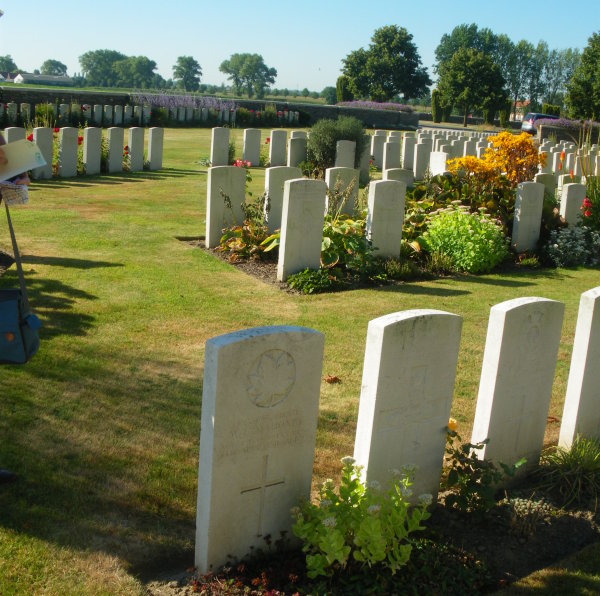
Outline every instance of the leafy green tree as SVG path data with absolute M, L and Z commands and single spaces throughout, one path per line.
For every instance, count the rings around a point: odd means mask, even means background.
M 67 75 L 67 66 L 58 60 L 48 59 L 41 65 L 40 72 L 42 75 L 65 76 Z
M 544 67 L 549 59 L 549 51 L 548 44 L 544 41 L 540 41 L 534 49 L 532 53 L 531 60 L 528 66 L 526 90 L 530 101 L 530 111 L 539 111 L 541 108 L 542 99 L 546 91 L 546 81 L 544 75 Z
M 184 90 L 191 91 L 198 91 L 200 80 L 202 73 L 200 64 L 191 56 L 179 56 L 173 68 L 173 77 Z
M 351 89 L 351 80 L 347 75 L 342 75 L 337 78 L 336 84 L 336 101 L 341 102 L 350 101 L 354 99 L 353 93 Z
M 555 105 L 561 104 L 566 90 L 566 85 L 571 78 L 581 59 L 581 55 L 578 49 L 567 48 L 563 50 L 558 50 L 554 49 L 549 52 L 547 61 L 544 65 L 543 77 L 545 82 L 545 94 L 544 99 L 547 103 Z
M 128 58 L 124 54 L 113 50 L 94 50 L 85 53 L 79 57 L 79 61 L 83 75 L 86 79 L 88 85 L 105 87 L 116 86 L 117 74 L 113 67 L 116 62 Z
M 374 32 L 368 50 L 360 49 L 350 53 L 343 61 L 343 73 L 350 78 L 352 90 L 359 96 L 368 96 L 375 101 L 388 101 L 400 94 L 406 99 L 421 95 L 432 82 L 426 70 L 421 64 L 421 60 L 412 36 L 405 28 L 392 25 L 379 28 Z
M 513 109 L 516 117 L 516 104 L 520 99 L 524 99 L 528 85 L 530 76 L 530 64 L 533 60 L 533 56 L 535 51 L 534 46 L 529 42 L 524 39 L 515 44 L 506 64 L 505 72 L 506 84 L 509 95 L 513 101 Z
M 575 70 L 567 86 L 567 104 L 572 116 L 582 118 L 600 119 L 600 33 L 594 33 L 588 40 L 588 44 L 583 50 L 580 63 Z
M 332 86 L 327 86 L 321 91 L 320 96 L 325 99 L 325 103 L 329 105 L 335 105 L 336 101 L 336 88 Z
M 447 101 L 463 110 L 464 114 L 463 124 L 466 128 L 469 111 L 477 108 L 492 109 L 505 97 L 503 90 L 505 81 L 497 65 L 487 56 L 483 52 L 470 48 L 460 48 L 453 56 L 450 61 L 444 68 L 438 82 L 438 87 L 442 95 Z
M 7 55 L 3 56 L 0 56 L 0 71 L 12 73 L 18 70 L 16 63 L 12 59 L 11 55 Z
M 157 67 L 156 62 L 144 56 L 132 56 L 118 61 L 113 64 L 113 70 L 116 76 L 116 85 L 122 87 L 143 88 L 158 87 L 155 71 Z
M 236 94 L 240 94 L 243 88 L 247 93 L 250 99 L 256 93 L 258 98 L 264 97 L 265 90 L 269 85 L 273 84 L 277 75 L 276 69 L 270 68 L 265 64 L 262 56 L 258 54 L 237 53 L 231 55 L 229 59 L 222 62 L 219 69 L 223 73 L 228 74 Z
M 302 89 L 301 93 L 302 97 L 309 97 L 310 93 L 310 91 L 306 87 Z

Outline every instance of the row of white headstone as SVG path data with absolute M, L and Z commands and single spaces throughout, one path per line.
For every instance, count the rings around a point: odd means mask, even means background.
M 63 127 L 56 133 L 49 127 L 35 127 L 33 131 L 33 140 L 38 146 L 46 162 L 45 166 L 32 170 L 32 179 L 47 179 L 52 177 L 53 147 L 54 133 L 58 135 L 59 154 L 58 159 L 58 176 L 63 177 L 77 177 L 79 129 L 71 127 Z M 82 136 L 83 154 L 83 163 L 86 175 L 96 175 L 101 173 L 101 157 L 102 129 L 95 127 L 84 127 Z M 106 130 L 107 157 L 107 173 L 123 172 L 124 144 L 124 129 L 119 127 L 111 127 Z M 141 171 L 144 167 L 145 128 L 132 126 L 128 131 L 127 153 L 130 172 Z M 148 130 L 147 158 L 150 170 L 162 169 L 164 130 L 158 127 L 153 127 Z M 3 131 L 6 143 L 26 139 L 26 130 L 21 127 L 8 127 Z
M 216 337 L 206 342 L 200 442 L 195 565 L 205 573 L 264 546 L 265 535 L 275 539 L 292 528 L 291 508 L 310 495 L 319 404 L 324 336 L 315 330 L 298 327 L 260 327 Z M 413 310 L 390 314 L 371 321 L 368 326 L 354 452 L 366 481 L 389 482 L 391 470 L 416 464 L 414 495 L 426 493 L 437 496 L 442 466 L 448 419 L 451 409 L 462 324 L 461 316 L 436 310 Z M 554 300 L 532 297 L 513 299 L 491 307 L 471 442 L 489 441 L 478 457 L 510 465 L 525 456 L 529 468 L 538 462 L 544 438 L 561 333 L 564 305 Z M 577 435 L 600 439 L 600 286 L 581 295 L 559 442 L 568 449 Z
M 585 176 L 600 175 L 600 147 L 595 144 L 589 146 L 584 143 L 581 147 L 574 142 L 569 142 L 564 140 L 556 143 L 546 138 L 539 147 L 539 153 L 546 153 L 546 161 L 545 165 L 540 167 L 540 173 L 551 174 L 558 178 L 562 175 L 567 175 L 578 180 Z

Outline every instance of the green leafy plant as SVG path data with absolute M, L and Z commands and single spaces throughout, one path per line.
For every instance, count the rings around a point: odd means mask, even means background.
M 320 269 L 316 270 L 307 268 L 297 273 L 290 275 L 287 280 L 288 286 L 306 294 L 320 293 L 334 290 L 342 285 L 341 276 L 339 270 Z
M 568 507 L 574 503 L 590 500 L 597 504 L 600 493 L 600 440 L 577 436 L 569 449 L 554 447 L 542 454 L 539 466 L 535 473 L 541 488 L 553 491 L 560 500 L 563 507 Z
M 499 462 L 500 470 L 491 460 L 480 460 L 476 454 L 488 443 L 490 439 L 474 444 L 469 442 L 463 443 L 461 437 L 456 431 L 449 428 L 447 435 L 446 450 L 446 463 L 449 471 L 442 481 L 441 488 L 453 491 L 446 496 L 445 502 L 446 506 L 457 509 L 463 512 L 486 512 L 496 505 L 496 498 L 497 486 L 505 477 L 513 477 L 517 469 L 524 465 L 526 460 L 521 459 L 511 466 Z
M 419 242 L 430 254 L 438 251 L 449 256 L 456 270 L 472 273 L 485 273 L 490 271 L 501 262 L 508 255 L 508 244 L 501 226 L 484 213 L 474 214 L 462 209 L 448 209 L 431 216 L 427 230 Z
M 400 472 L 396 471 L 387 489 L 383 490 L 378 483 L 371 483 L 367 486 L 360 480 L 360 470 L 352 457 L 344 457 L 341 481 L 337 492 L 332 480 L 326 480 L 320 488 L 318 505 L 305 500 L 293 512 L 296 521 L 293 527 L 294 534 L 302 540 L 306 555 L 307 573 L 309 577 L 325 576 L 363 566 L 379 566 L 394 573 L 408 562 L 412 548 L 410 534 L 424 529 L 422 522 L 430 517 L 426 507 L 432 502 L 432 495 L 420 495 L 417 505 L 412 506 L 409 501 L 414 470 L 407 468 Z
M 532 496 L 527 499 L 517 497 L 505 500 L 509 507 L 510 515 L 510 533 L 520 539 L 527 540 L 531 539 L 536 532 L 537 526 L 552 515 L 552 509 L 550 505 L 546 503 L 544 498 L 536 500 Z
M 600 266 L 600 231 L 593 230 L 586 226 L 581 225 L 572 227 L 566 227 L 550 231 L 549 239 L 542 247 L 541 253 L 544 263 L 557 267 Z

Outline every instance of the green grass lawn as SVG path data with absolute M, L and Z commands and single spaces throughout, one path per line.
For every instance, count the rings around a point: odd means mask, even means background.
M 204 343 L 209 337 L 257 325 L 304 325 L 325 333 L 324 375 L 338 375 L 341 384 L 322 383 L 314 482 L 339 473 L 340 457 L 352 453 L 368 321 L 387 313 L 414 308 L 440 309 L 464 316 L 464 322 L 453 409 L 464 438 L 470 434 L 490 306 L 520 296 L 540 296 L 564 301 L 566 310 L 550 415 L 561 416 L 580 293 L 600 284 L 599 270 L 547 270 L 449 278 L 317 296 L 293 295 L 257 280 L 178 238 L 203 236 L 207 170 L 198 160 L 209 155 L 210 131 L 205 129 L 166 129 L 163 171 L 32 183 L 29 205 L 11 209 L 33 308 L 43 321 L 41 351 L 26 366 L 0 368 L 0 465 L 20 474 L 17 484 L 0 486 L 0 594 L 82 594 L 143 593 L 142 581 L 166 569 L 192 566 Z M 256 169 L 251 186 L 256 196 L 264 187 L 264 170 Z M 0 279 L 0 288 L 18 285 L 14 267 Z M 0 247 L 9 248 L 8 231 L 1 215 Z M 234 130 L 240 158 L 242 131 Z

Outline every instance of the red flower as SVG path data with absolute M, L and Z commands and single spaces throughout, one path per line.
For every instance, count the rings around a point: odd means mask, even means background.
M 81 145 L 83 141 L 83 136 L 78 136 L 78 145 Z
M 60 132 L 60 128 L 56 127 L 53 128 L 53 133 L 57 134 L 58 133 Z
M 573 169 L 570 169 L 569 171 L 569 175 L 572 180 L 573 178 Z
M 27 136 L 27 140 L 31 142 L 33 142 L 33 133 L 31 133 Z
M 565 151 L 563 151 L 565 150 L 561 151 L 560 156 L 560 160 L 563 161 L 565 157 Z
M 269 144 L 270 142 L 270 137 L 267 137 L 265 140 L 265 144 Z
M 585 197 L 583 201 L 582 206 L 587 208 L 592 206 L 592 204 L 589 198 Z
M 584 212 L 584 216 L 589 217 L 593 214 L 592 213 L 589 209 Z
M 558 165 L 558 170 L 561 171 L 563 166 L 563 164 L 561 160 Z
M 124 151 L 128 152 L 129 150 L 129 148 L 127 144 L 124 148 Z

